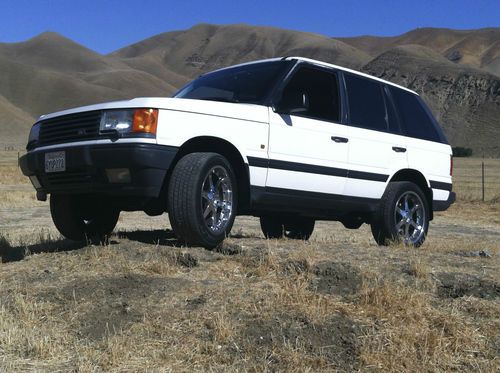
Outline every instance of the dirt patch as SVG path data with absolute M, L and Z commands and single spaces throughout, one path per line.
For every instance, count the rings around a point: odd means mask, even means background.
M 200 308 L 204 306 L 207 302 L 207 298 L 205 294 L 202 294 L 198 296 L 193 298 L 186 299 L 186 308 L 189 310 L 195 310 Z
M 439 297 L 457 298 L 465 296 L 474 296 L 479 298 L 492 299 L 497 298 L 500 294 L 500 286 L 499 284 L 479 277 L 474 275 L 458 273 L 441 273 L 436 275 L 436 277 L 438 288 L 438 293 Z
M 310 266 L 307 260 L 294 260 L 290 259 L 282 263 L 282 270 L 287 274 L 300 274 L 308 272 L 310 270 Z
M 157 302 L 149 303 L 149 298 L 161 299 L 177 292 L 190 284 L 189 280 L 174 278 L 162 278 L 133 274 L 122 275 L 124 276 L 91 279 L 83 281 L 79 280 L 67 286 L 55 291 L 42 294 L 41 298 L 59 304 L 64 308 L 75 303 L 85 307 L 85 311 L 79 317 L 77 328 L 77 332 L 80 336 L 94 340 L 100 340 L 107 335 L 112 335 L 126 328 L 134 323 L 142 322 L 145 313 L 158 306 Z
M 311 363 L 313 368 L 326 368 L 344 371 L 349 371 L 356 368 L 359 353 L 358 337 L 362 331 L 359 324 L 344 316 L 338 314 L 322 323 L 312 323 L 305 317 L 285 315 L 279 315 L 270 319 L 258 319 L 248 322 L 243 329 L 242 337 L 245 344 L 262 358 L 266 358 L 273 368 L 271 370 L 280 370 L 279 356 L 273 355 L 273 350 L 281 349 L 285 346 L 313 355 L 315 359 Z
M 347 263 L 323 262 L 313 267 L 312 271 L 315 276 L 311 281 L 310 289 L 319 293 L 328 294 L 333 294 L 345 296 L 356 294 L 360 289 L 362 282 L 362 277 L 358 269 Z

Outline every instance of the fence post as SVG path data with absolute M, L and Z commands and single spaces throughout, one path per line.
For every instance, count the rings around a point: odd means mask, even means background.
M 484 203 L 485 199 L 485 176 L 484 163 L 484 159 L 482 162 L 482 200 Z

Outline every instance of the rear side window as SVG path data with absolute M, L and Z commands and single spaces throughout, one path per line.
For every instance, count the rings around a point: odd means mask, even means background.
M 381 84 L 379 82 L 349 74 L 345 74 L 345 77 L 349 107 L 349 112 L 350 124 L 354 126 L 380 131 L 388 131 L 388 113 L 387 113 Z
M 423 102 L 417 95 L 395 87 L 389 87 L 390 91 L 401 119 L 405 135 L 416 138 L 437 142 L 447 143 L 447 142 L 439 126 Z

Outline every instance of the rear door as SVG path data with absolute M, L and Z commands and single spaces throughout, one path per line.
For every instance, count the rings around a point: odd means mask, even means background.
M 351 196 L 380 199 L 385 189 L 386 182 L 391 174 L 396 170 L 408 168 L 407 151 L 407 140 L 401 133 L 394 106 L 389 98 L 386 86 L 381 82 L 350 73 L 343 73 L 349 110 L 348 119 L 350 127 L 349 141 L 350 145 L 348 158 L 349 164 L 349 173 L 345 188 L 345 194 Z
M 270 111 L 269 167 L 266 185 L 267 189 L 275 193 L 282 191 L 299 200 L 298 195 L 309 197 L 321 197 L 324 193 L 338 195 L 343 194 L 347 175 L 347 162 L 349 145 L 347 141 L 349 128 L 341 123 L 341 100 L 339 88 L 339 80 L 337 72 L 306 64 L 300 64 L 296 69 L 283 90 L 282 97 L 295 92 L 303 93 L 309 104 L 308 109 L 304 112 L 292 114 L 280 114 Z

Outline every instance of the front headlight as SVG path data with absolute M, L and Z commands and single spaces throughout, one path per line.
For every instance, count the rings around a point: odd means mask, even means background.
M 28 145 L 34 142 L 38 141 L 39 137 L 40 129 L 40 123 L 35 123 L 32 127 L 30 131 L 28 141 Z
M 100 130 L 103 132 L 110 131 L 116 132 L 124 134 L 129 133 L 143 133 L 156 134 L 158 115 L 158 109 L 144 108 L 139 109 L 123 110 L 112 110 L 104 111 L 101 118 Z
M 133 124 L 134 110 L 111 110 L 107 111 L 104 111 L 101 118 L 100 131 L 117 131 L 121 133 L 126 133 L 131 132 Z

